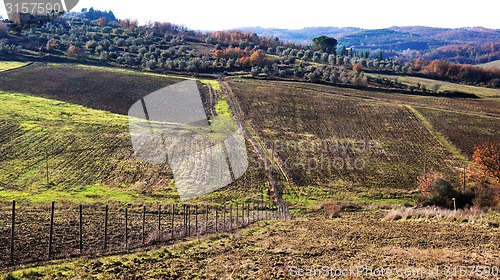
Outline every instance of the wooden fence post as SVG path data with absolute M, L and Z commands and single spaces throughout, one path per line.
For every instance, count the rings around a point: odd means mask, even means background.
M 216 205 L 215 210 L 215 233 L 219 232 L 218 231 L 218 208 Z
M 238 218 L 239 214 L 238 216 L 239 212 L 238 214 L 239 208 L 237 203 L 236 205 L 236 211 L 235 222 L 235 226 L 238 227 L 238 222 L 239 216 Z
M 191 235 L 191 205 L 186 205 L 186 235 L 189 236 Z
M 242 221 L 242 225 L 246 224 L 245 223 L 245 213 L 244 211 L 245 203 L 242 203 L 241 213 Z
M 82 255 L 83 253 L 83 205 L 80 204 L 79 207 L 79 254 Z
M 125 248 L 128 249 L 128 208 L 125 208 L 125 234 L 124 232 L 125 236 L 124 240 L 125 242 Z
M 187 208 L 185 204 L 181 205 L 183 206 L 183 223 L 182 227 L 183 235 L 186 236 L 187 232 L 187 219 L 186 210 Z
M 255 201 L 253 201 L 252 204 L 252 222 L 255 222 L 255 211 L 256 207 L 255 205 Z
M 206 233 L 208 233 L 208 223 L 209 211 L 209 207 L 210 206 L 206 205 L 205 221 L 205 226 L 206 230 L 205 228 Z
M 224 203 L 223 212 L 223 221 L 222 230 L 224 231 L 226 228 L 226 206 Z
M 10 261 L 13 265 L 14 261 L 14 257 L 15 241 L 15 219 L 16 221 L 15 215 L 16 201 L 14 200 L 13 199 L 12 204 L 11 229 L 10 256 Z
M 250 224 L 250 203 L 247 203 L 247 224 Z
M 158 234 L 157 241 L 161 241 L 161 206 L 159 203 L 158 208 L 158 223 L 157 228 Z
M 142 208 L 142 225 L 141 229 L 142 233 L 142 243 L 144 246 L 145 242 L 145 227 L 146 211 L 146 205 L 144 204 Z
M 50 259 L 52 256 L 52 250 L 53 236 L 54 220 L 55 202 L 53 202 L 51 203 L 51 207 L 50 226 L 49 235 L 48 254 L 48 258 Z
M 229 217 L 230 229 L 234 228 L 233 227 L 233 223 L 232 210 L 232 205 L 230 205 L 229 208 Z
M 187 233 L 189 237 L 191 234 L 191 205 L 187 205 Z
M 175 216 L 175 204 L 172 204 L 172 208 L 171 223 L 171 238 L 173 241 L 174 237 L 174 228 L 175 224 L 174 226 Z
M 198 205 L 196 205 L 195 208 L 195 229 L 196 235 L 199 235 L 198 226 Z
M 107 250 L 108 234 L 108 213 L 109 209 L 108 205 L 105 205 L 105 214 L 104 231 L 104 239 L 103 250 L 105 251 Z

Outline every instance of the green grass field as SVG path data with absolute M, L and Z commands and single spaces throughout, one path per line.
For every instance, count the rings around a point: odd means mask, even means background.
M 440 81 L 426 78 L 405 76 L 385 75 L 380 75 L 370 75 L 373 77 L 380 76 L 388 79 L 397 80 L 405 84 L 411 85 L 415 85 L 419 84 L 424 85 L 429 89 L 436 85 L 440 85 L 439 90 L 440 92 L 447 91 L 460 92 L 470 94 L 474 94 L 482 98 L 491 99 L 498 99 L 500 96 L 500 89 L 494 89 L 490 88 L 473 86 L 465 85 L 443 81 Z

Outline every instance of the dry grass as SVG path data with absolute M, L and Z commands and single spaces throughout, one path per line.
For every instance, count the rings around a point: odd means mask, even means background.
M 339 218 L 342 212 L 354 211 L 362 208 L 359 204 L 355 203 L 339 201 L 329 201 L 320 205 L 317 209 L 323 211 L 328 218 Z
M 467 265 L 479 265 L 498 266 L 500 258 L 498 247 L 500 243 L 500 229 L 487 227 L 470 223 L 451 223 L 440 220 L 410 220 L 402 222 L 385 222 L 381 220 L 386 211 L 376 210 L 368 211 L 343 212 L 341 218 L 329 219 L 321 215 L 310 215 L 307 219 L 300 218 L 284 221 L 263 221 L 240 231 L 229 234 L 211 235 L 198 238 L 191 238 L 184 242 L 149 252 L 140 252 L 128 255 L 105 257 L 97 259 L 82 259 L 61 261 L 51 266 L 44 266 L 32 268 L 12 268 L 14 277 L 33 279 L 43 278 L 48 279 L 291 279 L 291 267 L 307 269 L 316 269 L 324 266 L 347 269 L 351 266 L 365 265 L 374 268 L 427 269 L 437 267 Z M 403 279 L 427 279 L 424 277 L 406 277 Z
M 483 210 L 474 208 L 462 210 L 451 210 L 433 207 L 415 208 L 402 207 L 402 208 L 393 209 L 382 219 L 383 221 L 406 220 L 413 219 L 424 220 L 439 219 L 437 220 L 455 221 L 467 223 L 471 223 L 483 225 L 489 225 L 488 219 L 484 218 L 484 214 Z

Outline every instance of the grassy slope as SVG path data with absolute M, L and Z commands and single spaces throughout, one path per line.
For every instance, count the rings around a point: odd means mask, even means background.
M 408 105 L 407 104 L 407 108 L 414 113 L 417 118 L 426 126 L 429 131 L 439 143 L 458 159 L 462 161 L 463 162 L 467 162 L 467 159 L 443 136 L 440 132 L 436 130 L 433 126 L 425 117 L 412 107 Z
M 2 187 L 0 197 L 4 200 L 25 198 L 37 203 L 52 199 L 73 200 L 84 202 L 99 200 L 114 200 L 130 202 L 141 197 L 141 186 L 133 184 L 141 177 L 151 176 L 151 183 L 169 182 L 172 174 L 153 179 L 152 174 L 156 168 L 133 159 L 133 151 L 129 143 L 128 122 L 126 117 L 103 111 L 99 111 L 58 101 L 18 94 L 2 93 L 0 99 L 3 105 L 0 111 L 2 143 L 0 147 L 2 158 L 0 166 L 0 180 Z M 46 180 L 46 152 L 48 154 L 49 186 Z M 144 176 L 142 172 L 150 174 Z
M 263 222 L 240 232 L 192 239 L 176 245 L 149 252 L 101 258 L 97 260 L 81 259 L 70 261 L 58 261 L 53 265 L 17 270 L 13 276 L 25 278 L 66 279 L 71 278 L 129 278 L 133 276 L 139 278 L 219 278 L 223 277 L 276 278 L 289 276 L 289 267 L 317 268 L 326 265 L 336 268 L 347 268 L 351 265 L 369 265 L 373 267 L 428 268 L 438 265 L 498 265 L 498 246 L 500 233 L 497 228 L 488 228 L 470 223 L 458 223 L 438 221 L 410 221 L 382 222 L 385 211 L 364 209 L 364 211 L 343 214 L 340 219 L 326 219 L 316 215 L 308 216 L 285 222 Z M 357 140 L 379 140 L 383 149 L 372 154 L 359 154 L 359 150 L 351 151 L 373 163 L 373 167 L 389 173 L 373 173 L 370 178 L 379 184 L 401 180 L 400 175 L 417 168 L 415 175 L 421 170 L 423 154 L 433 154 L 428 159 L 430 165 L 452 164 L 457 162 L 450 153 L 435 140 L 422 123 L 402 104 L 411 104 L 439 131 L 453 143 L 452 139 L 435 122 L 434 113 L 452 109 L 459 112 L 450 112 L 451 116 L 463 121 L 463 112 L 472 107 L 472 113 L 467 113 L 471 120 L 493 104 L 482 101 L 456 100 L 366 92 L 298 83 L 291 86 L 285 83 L 236 82 L 233 89 L 246 110 L 247 118 L 265 140 L 272 139 L 305 140 L 304 148 L 322 138 Z M 313 182 L 298 189 L 305 204 L 311 206 L 315 200 L 323 200 L 329 197 L 339 197 L 350 192 L 373 201 L 395 191 L 382 185 L 372 190 L 347 188 L 351 180 L 360 180 L 367 174 L 345 171 L 348 180 L 326 170 L 313 170 L 309 172 L 299 168 L 297 172 Z M 53 117 L 50 123 L 57 124 L 59 110 L 55 106 L 77 111 L 73 116 L 79 121 L 86 117 L 78 111 L 87 109 L 52 100 L 37 99 L 36 104 L 20 109 Z M 208 197 L 214 200 L 240 198 L 259 180 L 259 172 L 254 170 L 251 176 L 240 180 L 227 190 L 232 192 L 217 192 Z M 11 125 L 17 132 L 22 128 L 15 119 L 17 112 L 9 112 L 7 120 L 0 121 L 1 127 Z M 65 133 L 85 133 L 84 124 L 92 125 L 93 119 L 79 126 L 67 129 Z M 102 111 L 90 111 L 91 115 L 102 116 L 103 126 L 110 114 Z M 318 156 L 314 151 L 302 150 L 298 155 L 307 158 Z M 1 94 L 14 100 L 28 97 L 16 94 Z M 473 124 L 490 128 L 486 118 Z M 221 102 L 218 109 L 224 111 L 228 108 Z M 340 187 L 332 193 L 331 186 Z M 19 120 L 30 122 L 21 115 Z M 56 124 L 49 127 L 57 132 Z M 20 103 L 31 104 L 28 99 Z M 46 101 L 57 102 L 49 106 Z M 325 184 L 316 179 L 330 181 Z M 498 112 L 495 106 L 490 112 Z M 63 126 L 71 126 L 65 120 Z M 35 122 L 35 127 L 44 127 Z M 464 125 L 463 130 L 471 132 Z M 285 150 L 280 155 L 288 155 Z
M 289 278 L 291 267 L 296 266 L 303 269 L 314 269 L 328 266 L 334 269 L 347 269 L 351 266 L 368 266 L 372 268 L 411 269 L 429 269 L 440 265 L 441 277 L 446 265 L 498 265 L 499 254 L 500 230 L 468 223 L 448 222 L 437 220 L 428 221 L 416 220 L 384 222 L 380 220 L 386 213 L 379 210 L 344 213 L 338 219 L 327 219 L 318 215 L 310 216 L 289 221 L 274 222 L 262 222 L 236 233 L 216 235 L 193 239 L 154 251 L 134 253 L 127 255 L 106 257 L 95 260 L 81 259 L 70 261 L 58 261 L 51 265 L 31 268 L 19 269 L 13 273 L 13 277 L 53 279 L 100 278 L 169 279 L 173 278 L 188 279 L 215 279 L 228 278 L 274 279 Z M 416 277 L 410 277 L 408 279 L 423 279 Z
M 0 201 L 20 199 L 32 202 L 47 202 L 52 200 L 71 201 L 80 203 L 111 202 L 140 203 L 144 201 L 170 201 L 178 197 L 172 181 L 172 173 L 168 164 L 154 165 L 141 162 L 134 158 L 128 128 L 128 120 L 126 116 L 64 102 L 69 101 L 86 105 L 91 101 L 91 107 L 122 113 L 128 110 L 127 106 L 137 98 L 166 85 L 176 82 L 181 79 L 157 75 L 144 74 L 125 70 L 80 66 L 56 65 L 33 65 L 0 75 L 0 100 L 3 105 L 0 109 Z M 264 180 L 256 158 L 249 151 L 251 163 L 247 174 L 220 192 L 210 194 L 200 199 L 222 202 L 234 199 L 243 199 L 253 195 L 258 196 Z M 227 114 L 222 99 L 215 108 L 222 114 Z M 49 185 L 46 178 L 46 152 L 48 156 Z M 16 89 L 28 94 L 8 93 L 4 91 Z M 216 87 L 216 82 L 206 82 Z M 19 79 L 27 83 L 15 83 Z M 41 98 L 37 96 L 50 97 L 54 99 Z
M 25 65 L 29 64 L 25 62 L 7 61 L 0 61 L 0 72 L 2 72 L 25 66 Z

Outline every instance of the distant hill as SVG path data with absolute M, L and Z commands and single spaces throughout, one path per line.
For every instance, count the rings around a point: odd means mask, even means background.
M 247 27 L 243 28 L 239 28 L 239 30 L 244 31 L 248 31 L 256 33 L 260 36 L 271 37 L 278 37 L 282 41 L 286 41 L 306 45 L 311 44 L 312 39 L 319 36 L 324 35 L 333 37 L 337 38 L 348 35 L 352 34 L 357 33 L 363 30 L 362 28 L 348 27 L 339 28 L 335 27 L 313 27 L 305 28 L 297 30 L 281 29 L 277 29 L 257 27 Z
M 409 59 L 421 57 L 429 59 L 444 59 L 460 63 L 478 64 L 500 59 L 500 50 L 495 44 L 492 49 L 489 45 L 500 42 L 500 30 L 496 30 L 480 27 L 451 29 L 447 28 L 437 28 L 421 26 L 415 26 L 399 27 L 396 26 L 384 29 L 365 29 L 350 27 L 339 28 L 335 27 L 313 27 L 296 30 L 276 29 L 269 29 L 258 27 L 241 28 L 242 30 L 254 32 L 258 35 L 277 37 L 281 40 L 307 45 L 311 43 L 313 38 L 322 35 L 331 36 L 337 38 L 339 42 L 339 46 L 352 47 L 359 50 L 363 49 L 375 51 L 379 50 L 384 51 L 385 57 Z

